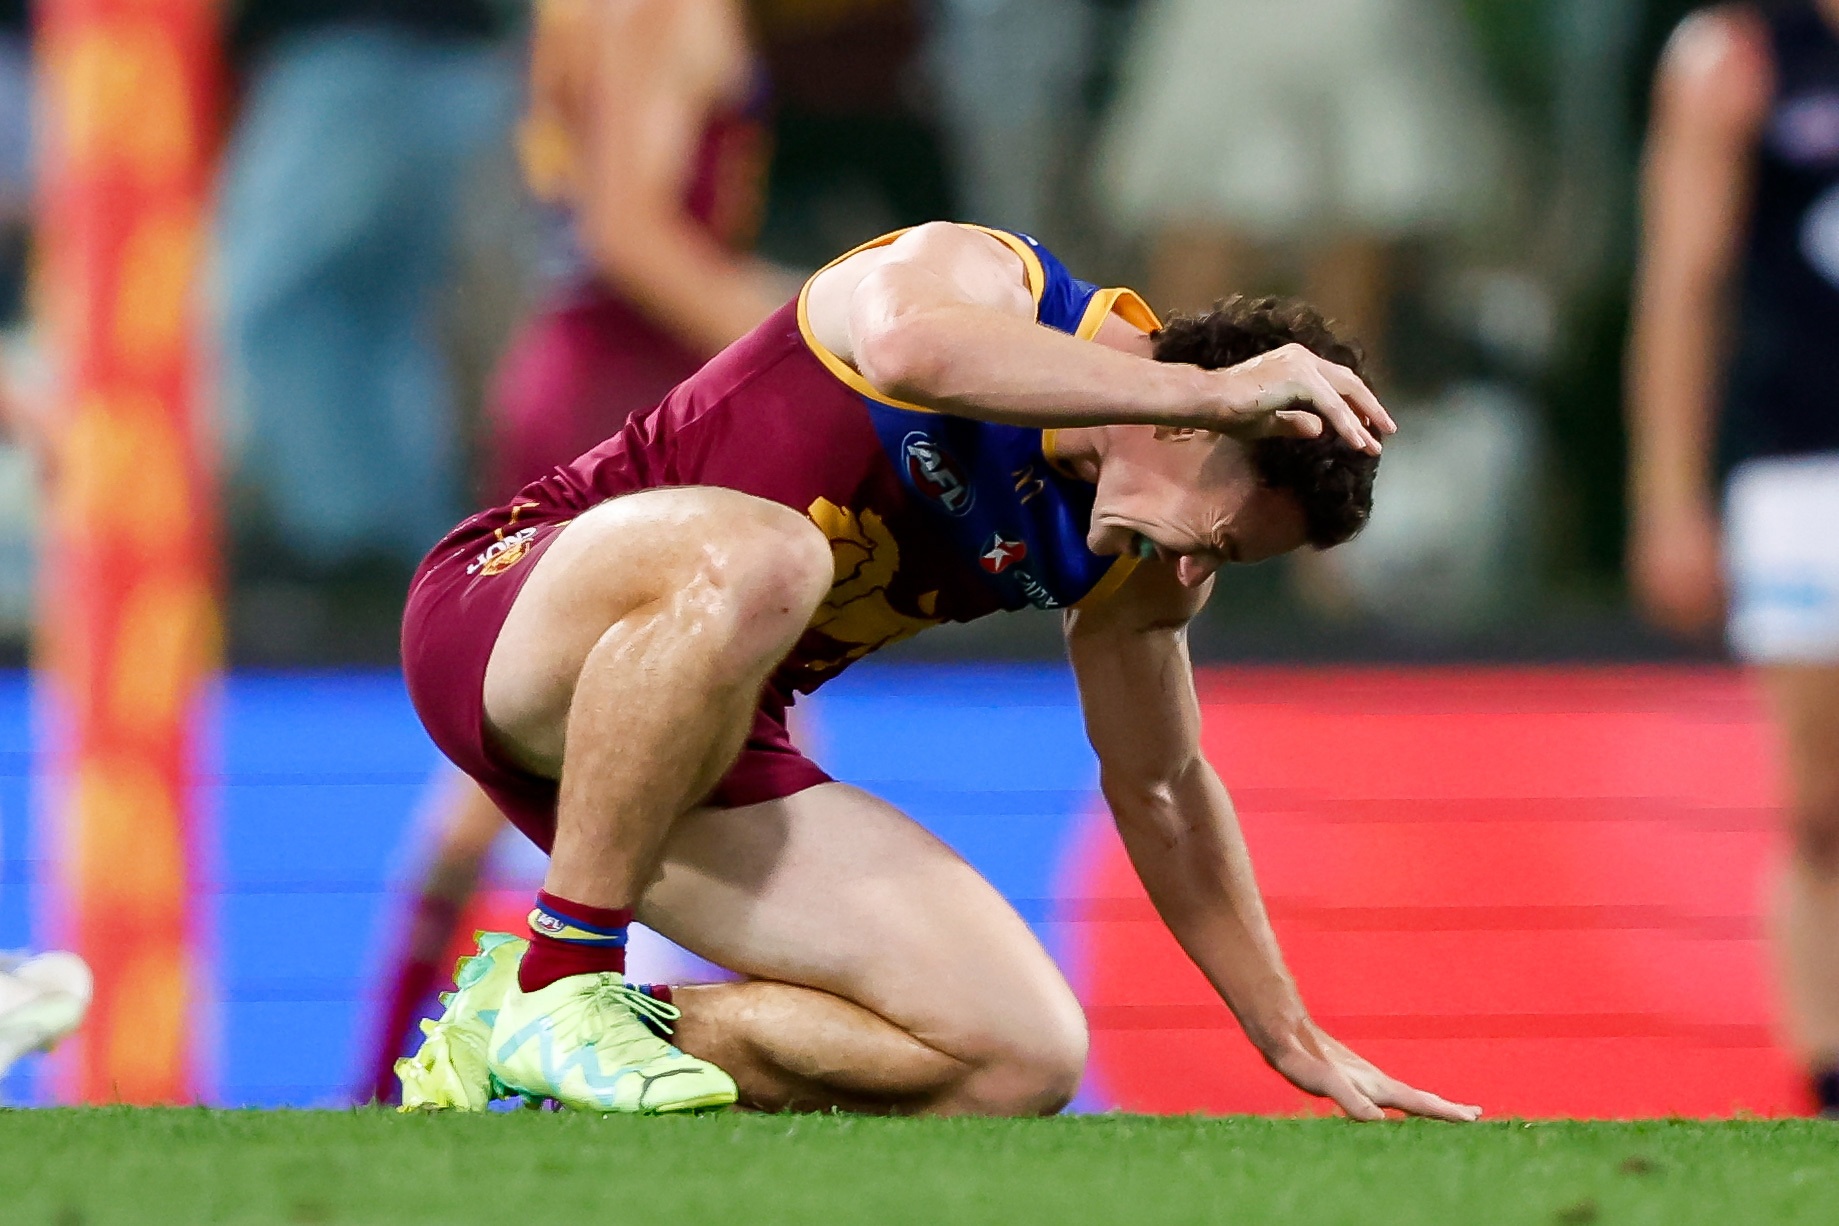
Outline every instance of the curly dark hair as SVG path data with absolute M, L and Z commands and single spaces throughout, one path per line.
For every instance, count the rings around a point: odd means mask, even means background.
M 1272 297 L 1233 296 L 1218 303 L 1207 313 L 1176 315 L 1151 336 L 1156 360 L 1217 369 L 1235 365 L 1290 343 L 1297 343 L 1328 360 L 1347 367 L 1365 379 L 1364 356 L 1357 343 L 1341 339 L 1318 310 L 1303 302 Z M 1309 544 L 1323 550 L 1353 539 L 1369 520 L 1379 457 L 1352 448 L 1330 429 L 1314 439 L 1276 437 L 1257 440 L 1250 445 L 1250 459 L 1264 486 L 1293 493 L 1302 507 Z

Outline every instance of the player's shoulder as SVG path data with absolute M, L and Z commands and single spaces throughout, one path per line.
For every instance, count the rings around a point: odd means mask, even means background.
M 1769 17 L 1753 3 L 1729 3 L 1701 9 L 1687 16 L 1674 30 L 1664 50 L 1656 88 L 1662 104 L 1699 122 L 1751 127 L 1760 123 L 1773 97 L 1775 77 L 1773 35 Z
M 920 252 L 993 254 L 1013 251 L 1012 245 L 999 236 L 1008 233 L 985 227 L 947 220 L 932 220 L 897 232 L 889 246 L 892 251 L 907 254 Z

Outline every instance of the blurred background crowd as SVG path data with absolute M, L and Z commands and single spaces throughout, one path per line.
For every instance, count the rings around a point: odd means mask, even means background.
M 1304 294 L 1354 331 L 1377 360 L 1379 390 L 1405 427 L 1388 458 L 1373 526 L 1352 548 L 1250 571 L 1222 590 L 1196 643 L 1210 657 L 1637 657 L 1675 651 L 1626 613 L 1621 578 L 1624 468 L 1620 369 L 1635 244 L 1636 158 L 1654 61 L 1685 0 L 700 0 L 594 54 L 578 0 L 244 0 L 224 5 L 230 74 L 208 301 L 229 577 L 229 655 L 234 664 L 392 663 L 401 596 L 414 563 L 448 526 L 528 473 L 599 440 L 582 413 L 533 428 L 536 410 L 613 377 L 647 403 L 839 252 L 889 229 L 943 216 L 1033 232 L 1090 280 L 1139 286 L 1159 311 L 1201 307 L 1228 290 Z M 31 557 L 39 477 L 30 297 L 32 68 L 25 3 L 0 5 L 0 291 L 11 429 L 0 449 L 0 550 Z M 600 371 L 559 371 L 522 324 L 536 311 L 562 327 L 621 314 L 638 339 Z M 1023 618 L 929 638 L 911 651 L 1056 652 L 1053 620 Z M 0 641 L 22 659 L 32 618 L 30 565 L 0 568 Z M 580 114 L 631 113 L 583 156 Z

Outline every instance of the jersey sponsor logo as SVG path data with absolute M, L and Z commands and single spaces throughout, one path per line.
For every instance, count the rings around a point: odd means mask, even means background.
M 1045 492 L 1046 488 L 1045 480 L 1036 475 L 1033 464 L 1028 464 L 1012 473 L 1015 491 L 1020 495 L 1020 501 L 1024 506 L 1034 498 Z
M 537 531 L 535 527 L 525 527 L 494 541 L 467 566 L 467 574 L 490 576 L 500 574 L 523 559 L 527 554 Z
M 985 542 L 979 561 L 984 571 L 998 576 L 1029 555 L 1026 542 L 1008 539 L 999 534 L 994 534 Z
M 901 443 L 910 482 L 922 494 L 936 501 L 952 516 L 964 516 L 974 504 L 974 491 L 957 460 L 926 433 L 917 431 L 907 434 Z
M 1040 581 L 1027 571 L 1016 570 L 1013 575 L 1026 597 L 1035 607 L 1047 610 L 1057 609 L 1061 607 L 1060 603 Z

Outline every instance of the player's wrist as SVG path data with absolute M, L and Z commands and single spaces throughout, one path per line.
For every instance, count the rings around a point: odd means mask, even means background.
M 1241 1023 L 1248 1040 L 1273 1067 L 1286 1056 L 1307 1050 L 1306 1037 L 1315 1026 L 1306 1009 L 1292 994 L 1289 999 L 1241 1014 Z
M 1149 424 L 1174 428 L 1203 429 L 1218 431 L 1234 417 L 1240 393 L 1235 390 L 1234 372 L 1227 370 L 1210 370 L 1183 364 L 1170 364 L 1163 367 L 1165 384 Z

